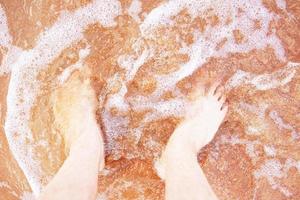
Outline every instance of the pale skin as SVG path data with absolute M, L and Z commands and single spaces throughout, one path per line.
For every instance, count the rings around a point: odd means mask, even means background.
M 228 108 L 225 102 L 225 97 L 223 94 L 223 89 L 217 81 L 206 93 L 201 90 L 197 91 L 195 95 L 194 100 L 187 112 L 185 119 L 176 129 L 169 140 L 160 160 L 161 170 L 160 174 L 163 179 L 165 179 L 166 187 L 165 198 L 168 200 L 181 200 L 185 199 L 194 200 L 216 200 L 218 199 L 207 180 L 206 177 L 197 160 L 197 155 L 201 149 L 213 139 L 227 112 Z
M 104 145 L 101 130 L 96 121 L 95 111 L 97 106 L 95 94 L 88 81 L 75 72 L 66 84 L 65 88 L 57 91 L 54 105 L 54 111 L 57 115 L 56 122 L 64 138 L 66 145 L 66 152 L 68 156 L 64 163 L 58 172 L 37 198 L 40 200 L 60 200 L 64 199 L 81 200 L 95 200 L 97 192 L 98 173 L 104 166 Z M 193 102 L 184 120 L 174 132 L 169 140 L 160 160 L 161 172 L 160 171 L 161 178 L 165 179 L 166 185 L 166 200 L 181 200 L 185 199 L 194 200 L 215 200 L 217 198 L 209 184 L 197 160 L 197 154 L 201 148 L 210 142 L 213 138 L 224 118 L 228 108 L 224 104 L 225 100 L 222 89 L 218 83 L 212 85 L 208 92 L 197 91 L 194 96 Z
M 41 200 L 63 200 L 67 199 L 78 200 L 87 200 L 96 199 L 98 175 L 98 173 L 104 166 L 104 149 L 103 140 L 100 129 L 95 118 L 96 102 L 96 98 L 89 81 L 84 79 L 79 73 L 74 73 L 65 86 L 57 91 L 56 92 L 54 100 L 54 113 L 56 117 L 55 122 L 64 138 L 66 148 L 65 150 L 68 156 L 64 163 L 58 172 L 37 198 Z

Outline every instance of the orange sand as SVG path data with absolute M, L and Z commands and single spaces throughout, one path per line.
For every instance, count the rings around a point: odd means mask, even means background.
M 220 76 L 225 86 L 229 102 L 229 113 L 212 143 L 205 147 L 199 154 L 199 163 L 203 168 L 213 188 L 220 200 L 242 199 L 247 200 L 300 200 L 300 66 L 296 63 L 300 61 L 300 1 L 286 0 L 286 9 L 282 9 L 275 0 L 263 0 L 264 7 L 271 13 L 278 15 L 278 19 L 270 21 L 268 30 L 276 35 L 281 42 L 285 53 L 285 59 L 279 59 L 274 48 L 270 46 L 245 52 L 228 53 L 224 56 L 208 56 L 202 67 L 198 68 L 190 75 L 175 83 L 175 87 L 162 89 L 157 77 L 167 77 L 180 69 L 182 64 L 188 62 L 191 56 L 181 50 L 183 41 L 187 46 L 195 43 L 194 32 L 204 33 L 208 28 L 222 26 L 221 17 L 212 9 L 208 9 L 203 15 L 193 18 L 186 9 L 173 16 L 174 26 L 160 26 L 149 35 L 141 36 L 139 25 L 153 9 L 165 2 L 161 0 L 140 0 L 141 9 L 135 16 L 128 11 L 134 0 L 120 0 L 122 11 L 115 19 L 116 26 L 106 27 L 98 23 L 89 25 L 83 32 L 83 38 L 67 47 L 38 74 L 38 78 L 41 82 L 41 87 L 30 113 L 29 125 L 32 131 L 33 139 L 27 141 L 29 146 L 45 140 L 48 145 L 33 146 L 34 161 L 38 159 L 42 172 L 39 176 L 40 185 L 45 185 L 61 166 L 65 158 L 63 141 L 59 141 L 59 131 L 53 127 L 54 119 L 51 100 L 53 93 L 59 85 L 57 78 L 65 69 L 78 62 L 91 69 L 93 86 L 99 98 L 98 120 L 105 134 L 106 144 L 106 169 L 99 174 L 99 199 L 155 199 L 160 200 L 164 198 L 164 182 L 157 176 L 153 164 L 160 154 L 176 125 L 180 120 L 181 114 L 164 115 L 162 101 L 167 102 L 168 112 L 172 113 L 177 105 L 172 100 L 181 100 L 190 94 L 194 86 L 200 83 L 209 84 Z M 72 12 L 89 4 L 90 0 L 54 1 L 36 1 L 0 0 L 6 14 L 13 45 L 25 50 L 33 49 L 37 42 L 38 35 L 54 24 L 63 10 Z M 4 130 L 6 111 L 6 97 L 10 80 L 10 71 L 0 77 L 0 199 L 12 200 L 25 198 L 31 192 L 30 185 L 9 149 Z M 148 48 L 152 48 L 152 55 L 138 68 L 129 81 L 126 67 L 121 66 L 121 55 L 131 56 L 134 60 L 140 57 Z M 248 41 L 250 36 L 235 28 L 231 33 L 236 44 L 242 44 Z M 121 99 L 128 104 L 126 108 L 111 99 L 122 90 L 122 83 L 127 89 Z M 216 45 L 216 50 L 222 50 L 230 40 L 225 37 Z M 8 50 L 0 46 L 0 64 Z M 263 22 L 254 20 L 255 29 L 260 30 Z M 81 49 L 89 49 L 88 54 L 81 59 L 80 54 Z M 227 24 L 231 23 L 233 19 L 227 18 Z M 122 124 L 112 124 L 120 119 Z M 243 8 L 238 14 L 243 16 Z M 176 42 L 179 37 L 182 42 Z

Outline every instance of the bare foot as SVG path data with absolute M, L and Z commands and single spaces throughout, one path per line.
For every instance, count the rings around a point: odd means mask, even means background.
M 161 178 L 164 178 L 164 168 L 166 160 L 170 157 L 174 158 L 179 154 L 190 154 L 197 155 L 201 148 L 210 142 L 214 137 L 226 114 L 228 109 L 227 105 L 225 103 L 226 98 L 223 94 L 223 87 L 220 86 L 218 81 L 217 83 L 214 83 L 208 91 L 203 93 L 201 87 L 195 94 L 195 99 L 191 105 L 187 110 L 186 114 L 185 119 L 176 129 L 170 138 L 160 160 L 156 164 L 157 171 Z
M 89 80 L 85 79 L 78 71 L 73 73 L 67 82 L 53 94 L 52 98 L 54 106 L 53 109 L 55 120 L 56 128 L 62 135 L 64 139 L 65 143 L 65 149 L 67 156 L 73 147 L 79 148 L 85 144 L 89 143 L 97 148 L 100 148 L 103 152 L 103 139 L 95 117 L 96 103 L 97 103 L 95 94 L 92 88 L 91 88 Z

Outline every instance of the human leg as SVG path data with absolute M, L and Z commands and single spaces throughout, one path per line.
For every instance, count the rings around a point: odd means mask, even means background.
M 217 198 L 209 184 L 197 160 L 197 155 L 201 148 L 210 142 L 213 138 L 224 118 L 227 112 L 227 107 L 224 103 L 226 98 L 222 95 L 222 90 L 218 84 L 214 84 L 205 95 L 197 94 L 193 103 L 187 112 L 188 114 L 185 119 L 174 132 L 170 138 L 160 160 L 163 170 L 161 174 L 165 180 L 166 184 L 166 200 L 180 200 L 184 199 L 195 200 L 215 200 Z
M 70 78 L 66 84 L 55 92 L 53 100 L 54 102 L 54 106 L 55 124 L 63 136 L 65 142 L 67 158 L 62 166 L 54 177 L 44 189 L 39 197 L 42 200 L 61 200 L 65 199 L 80 200 L 90 200 L 96 198 L 98 171 L 104 167 L 104 152 L 103 139 L 101 135 L 101 131 L 96 121 L 95 113 L 96 105 L 96 98 L 88 80 L 84 80 L 77 71 Z

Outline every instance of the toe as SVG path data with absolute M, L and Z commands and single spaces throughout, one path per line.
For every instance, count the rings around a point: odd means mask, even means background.
M 221 108 L 222 111 L 226 113 L 225 114 L 227 113 L 228 109 L 228 103 L 226 100 L 225 104 L 224 102 Z
M 226 96 L 225 95 L 221 95 L 223 96 L 220 96 L 218 100 L 222 106 L 222 107 L 226 105 L 224 104 L 226 100 Z
M 216 92 L 218 87 L 221 83 L 221 81 L 217 81 L 213 83 L 208 92 L 208 95 L 214 95 Z
M 216 90 L 214 96 L 215 94 L 215 96 L 218 100 L 223 96 L 224 92 L 224 87 L 222 86 L 218 86 Z

